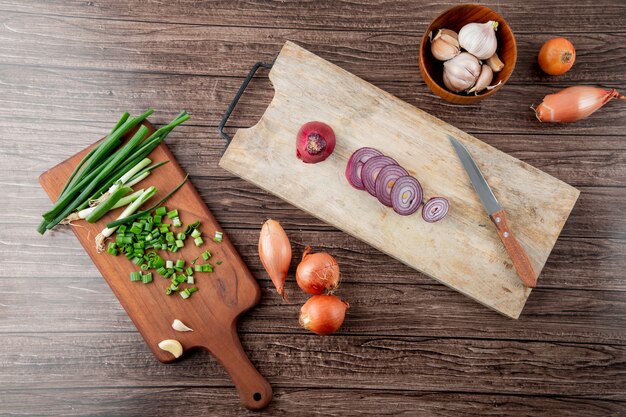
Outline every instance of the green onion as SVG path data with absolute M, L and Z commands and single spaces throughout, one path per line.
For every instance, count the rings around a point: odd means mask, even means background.
M 213 272 L 213 266 L 210 264 L 204 264 L 202 265 L 201 266 L 201 271 L 204 272 Z
M 213 239 L 214 241 L 219 243 L 222 242 L 223 238 L 223 233 L 218 231 L 216 231 Z
M 116 243 L 112 242 L 110 242 L 107 249 L 107 252 L 112 255 L 115 256 L 118 254 L 118 251 Z
M 174 265 L 173 261 L 169 260 L 167 260 L 165 264 L 165 265 L 167 269 L 171 269 L 175 266 Z
M 212 255 L 210 251 L 208 250 L 207 250 L 201 254 L 202 257 L 205 261 L 211 258 Z
M 183 268 L 185 265 L 185 261 L 182 259 L 178 259 L 175 264 L 175 266 L 179 268 Z
M 178 240 L 184 240 L 186 237 L 185 233 L 181 233 L 183 232 L 179 233 L 176 236 Z
M 167 211 L 166 207 L 165 207 L 161 206 L 163 207 L 158 207 L 155 212 L 157 216 L 158 215 L 161 216 L 166 215 Z
M 187 288 L 186 290 L 181 291 L 180 294 L 183 299 L 185 299 L 189 298 L 191 294 L 190 293 Z
M 202 265 L 198 264 L 193 266 L 195 267 L 194 268 L 196 272 L 202 272 Z
M 194 239 L 194 241 L 195 245 L 199 247 L 200 246 L 205 242 L 203 241 L 202 237 L 198 237 Z
M 220 260 L 216 262 L 216 265 L 220 265 L 224 262 L 221 260 Z
M 140 281 L 142 278 L 142 276 L 141 272 L 134 271 L 130 273 L 130 281 L 133 282 Z
M 187 284 L 194 284 L 195 282 L 194 277 L 191 275 L 190 274 L 187 278 Z
M 194 229 L 191 234 L 191 235 L 193 238 L 197 238 L 201 236 L 201 232 L 197 229 Z
M 182 223 L 179 217 L 174 217 L 172 220 L 172 225 L 175 227 L 181 227 L 182 225 Z
M 179 240 L 175 240 L 176 247 L 179 248 L 183 248 L 184 246 L 184 242 L 182 240 L 178 239 Z
M 168 218 L 172 219 L 176 217 L 178 217 L 178 210 L 174 209 L 174 210 L 168 212 L 167 215 Z
M 187 275 L 193 275 L 194 271 L 195 270 L 191 267 L 187 267 L 185 271 Z
M 149 283 L 153 281 L 153 277 L 151 272 L 148 273 L 142 276 L 142 282 L 145 284 Z
M 107 225 L 108 228 L 112 228 L 120 225 L 126 223 L 130 222 L 142 216 L 147 213 L 150 213 L 155 207 L 159 206 L 164 202 L 183 186 L 188 179 L 188 175 L 186 175 L 182 182 L 175 187 L 172 191 L 165 196 L 154 206 L 142 212 L 123 218 L 117 220 L 109 223 Z

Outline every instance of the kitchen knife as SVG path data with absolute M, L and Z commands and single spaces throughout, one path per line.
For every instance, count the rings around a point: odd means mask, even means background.
M 495 225 L 501 240 L 503 243 L 521 280 L 526 287 L 533 288 L 536 286 L 537 277 L 527 254 L 523 248 L 514 236 L 507 223 L 506 215 L 505 211 L 498 202 L 488 184 L 466 148 L 457 140 L 453 136 L 447 135 L 459 157 L 464 168 L 487 213 Z

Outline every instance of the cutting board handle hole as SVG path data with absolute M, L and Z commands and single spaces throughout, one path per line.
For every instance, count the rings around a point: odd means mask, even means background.
M 253 394 L 253 398 L 255 401 L 259 401 L 263 398 L 262 397 L 261 393 L 257 392 Z

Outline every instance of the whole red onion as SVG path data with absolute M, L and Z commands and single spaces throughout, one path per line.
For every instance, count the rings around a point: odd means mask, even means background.
M 316 163 L 324 160 L 331 155 L 335 147 L 335 136 L 332 128 L 323 122 L 315 121 L 304 123 L 297 134 L 296 149 L 296 154 L 299 159 L 306 163 Z

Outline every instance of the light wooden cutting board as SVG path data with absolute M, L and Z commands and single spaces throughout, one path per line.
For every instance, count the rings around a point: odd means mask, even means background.
M 286 42 L 268 75 L 275 88 L 275 96 L 260 121 L 254 127 L 238 130 L 220 162 L 220 166 L 334 226 L 354 236 L 440 282 L 509 317 L 518 318 L 531 291 L 522 285 L 492 223 L 486 213 L 446 135 L 451 134 L 467 147 L 502 205 L 507 211 L 511 227 L 530 257 L 536 271 L 540 273 L 579 195 L 577 189 L 515 158 L 408 104 L 292 43 Z M 393 158 L 421 182 L 426 198 L 445 195 L 450 201 L 450 212 L 444 220 L 431 224 L 421 220 L 421 210 L 410 216 L 400 216 L 366 192 L 351 188 L 344 175 L 347 160 L 354 151 L 364 146 L 374 147 Z M 323 121 L 334 129 L 337 140 L 336 150 L 326 161 L 316 164 L 304 164 L 295 156 L 295 138 L 300 126 L 311 120 Z

